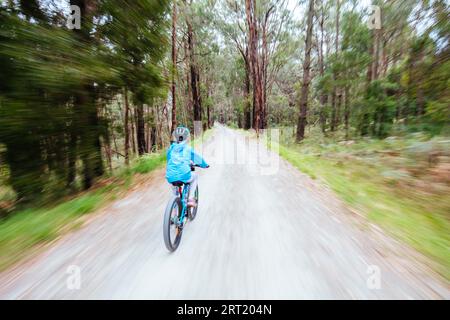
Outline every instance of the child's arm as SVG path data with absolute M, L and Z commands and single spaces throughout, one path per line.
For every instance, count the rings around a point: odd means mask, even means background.
M 199 166 L 203 168 L 208 168 L 209 166 L 204 159 L 191 148 L 191 160 L 194 164 Z
M 166 156 L 166 161 L 169 161 L 171 157 L 171 152 L 173 148 L 174 144 L 172 142 L 171 144 L 167 151 Z

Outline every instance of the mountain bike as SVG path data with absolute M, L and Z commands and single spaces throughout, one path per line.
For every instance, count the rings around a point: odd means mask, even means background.
M 188 220 L 193 221 L 197 215 L 199 194 L 197 185 L 194 195 L 195 200 L 197 204 L 195 207 L 188 207 L 187 204 L 190 187 L 190 183 L 185 183 L 180 181 L 176 181 L 171 184 L 177 188 L 176 195 L 172 196 L 168 203 L 165 211 L 163 227 L 164 242 L 168 250 L 172 252 L 176 250 L 179 246 L 184 228 Z M 200 167 L 196 165 L 191 165 L 191 170 L 195 172 L 195 167 Z

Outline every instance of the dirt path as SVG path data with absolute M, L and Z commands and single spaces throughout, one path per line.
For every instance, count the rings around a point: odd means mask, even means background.
M 204 156 L 211 164 L 211 169 L 200 171 L 200 203 L 197 220 L 187 226 L 177 253 L 169 254 L 164 246 L 162 232 L 162 218 L 169 194 L 163 170 L 156 171 L 148 184 L 109 206 L 104 214 L 97 215 L 86 227 L 63 238 L 51 248 L 32 261 L 0 275 L 0 298 L 5 299 L 78 299 L 85 298 L 110 299 L 123 298 L 152 299 L 176 298 L 191 299 L 301 299 L 305 298 L 346 299 L 450 298 L 449 285 L 436 279 L 427 267 L 413 259 L 414 253 L 384 235 L 346 209 L 333 195 L 261 145 L 228 128 L 218 127 L 212 140 L 204 149 Z M 72 281 L 80 270 L 80 288 Z M 381 286 L 377 290 L 378 271 Z M 258 149 L 261 156 L 258 163 L 256 156 Z

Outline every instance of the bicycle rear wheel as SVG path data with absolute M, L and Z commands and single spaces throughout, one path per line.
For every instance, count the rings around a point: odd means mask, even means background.
M 181 240 L 182 232 L 182 228 L 179 227 L 178 222 L 182 212 L 182 206 L 180 198 L 177 196 L 173 196 L 168 203 L 165 212 L 163 226 L 163 231 L 164 241 L 167 248 L 171 252 L 175 251 L 178 247 Z
M 194 197 L 197 205 L 193 208 L 190 208 L 189 215 L 189 217 L 190 221 L 194 220 L 196 216 L 198 208 L 199 194 L 198 187 L 197 185 L 194 195 Z

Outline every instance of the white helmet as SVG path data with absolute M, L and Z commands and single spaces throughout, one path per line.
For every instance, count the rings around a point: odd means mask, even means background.
M 184 141 L 185 141 L 190 137 L 190 133 L 189 129 L 185 127 L 180 126 L 176 128 L 173 133 L 173 139 L 178 143 Z

